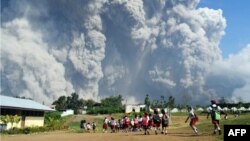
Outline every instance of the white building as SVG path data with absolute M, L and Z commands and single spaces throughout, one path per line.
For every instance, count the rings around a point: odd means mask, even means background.
M 62 117 L 70 115 L 73 115 L 74 114 L 74 110 L 70 109 L 68 109 L 61 114 Z
M 125 107 L 125 113 L 137 112 L 137 113 L 141 111 L 141 109 L 147 107 L 145 105 L 139 104 L 127 104 Z
M 171 113 L 175 113 L 180 111 L 176 108 L 173 108 L 171 111 Z

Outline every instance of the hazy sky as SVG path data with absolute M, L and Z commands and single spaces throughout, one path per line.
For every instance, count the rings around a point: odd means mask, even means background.
M 161 95 L 175 97 L 177 103 L 189 103 L 210 104 L 208 99 L 224 97 L 230 101 L 250 101 L 250 57 L 249 14 L 249 2 L 245 0 L 238 1 L 226 0 L 115 0 L 1 0 L 1 62 L 0 66 L 1 74 L 1 94 L 5 95 L 29 97 L 41 102 L 49 103 L 63 95 L 69 96 L 72 92 L 77 92 L 81 98 L 98 100 L 104 97 L 120 94 L 130 103 L 141 103 L 147 93 L 153 99 L 159 99 Z

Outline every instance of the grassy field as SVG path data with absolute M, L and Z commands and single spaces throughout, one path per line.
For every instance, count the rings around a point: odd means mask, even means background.
M 68 120 L 70 121 L 68 125 L 69 125 L 71 131 L 74 132 L 81 132 L 79 125 L 80 121 L 80 118 L 85 119 L 90 122 L 95 121 L 97 124 L 97 132 L 102 132 L 102 122 L 104 117 L 110 115 L 91 116 L 85 115 L 87 116 L 82 116 L 76 117 L 78 116 L 73 116 Z M 223 119 L 220 120 L 220 126 L 223 132 L 225 123 L 227 125 L 239 124 L 242 125 L 250 125 L 250 113 L 246 113 L 241 115 L 237 117 L 234 117 L 234 115 L 229 115 L 227 120 Z M 171 120 L 172 120 L 170 125 L 169 130 L 173 129 L 186 130 L 191 130 L 191 129 L 188 124 L 189 123 L 184 123 L 184 122 L 186 118 L 187 117 L 185 113 L 173 113 L 172 116 Z M 197 123 L 197 128 L 199 129 L 200 135 L 209 135 L 214 136 L 212 135 L 213 129 L 213 124 L 212 126 L 210 116 L 208 120 L 206 117 L 206 114 L 198 113 L 199 117 L 199 121 Z M 111 116 L 115 117 L 117 119 L 122 118 L 123 114 L 115 114 Z M 223 136 L 217 136 L 215 137 L 219 140 L 223 140 Z M 132 114 L 131 117 L 133 116 Z
M 250 125 L 250 113 L 246 114 L 241 114 L 240 116 L 236 117 L 233 116 L 235 115 L 229 115 L 227 120 L 224 119 L 220 120 L 220 126 L 223 132 L 224 130 L 224 125 L 232 125 L 236 124 L 241 125 Z M 205 116 L 203 116 L 201 121 L 202 122 L 197 125 L 197 126 L 202 134 L 204 135 L 209 134 L 207 135 L 211 135 L 211 134 L 213 130 L 213 124 L 212 126 L 211 121 L 210 117 L 209 120 L 205 118 L 207 117 Z M 223 140 L 223 133 L 222 136 L 217 136 L 218 141 L 219 140 Z
M 61 131 L 42 133 L 28 135 L 16 135 L 12 136 L 8 135 L 1 135 L 1 141 L 18 141 L 22 140 L 29 141 L 44 141 L 42 140 L 50 141 L 59 140 L 64 141 L 77 140 L 75 141 L 82 140 L 94 140 L 92 141 L 107 140 L 112 141 L 118 140 L 122 141 L 133 140 L 145 140 L 143 141 L 152 140 L 164 141 L 167 139 L 169 140 L 180 141 L 184 140 L 189 141 L 197 140 L 210 141 L 223 141 L 223 135 L 212 135 L 213 130 L 213 126 L 211 123 L 211 119 L 207 119 L 205 114 L 199 114 L 199 122 L 197 122 L 197 126 L 199 131 L 199 135 L 195 135 L 187 123 L 185 123 L 186 115 L 182 113 L 177 113 L 172 115 L 172 121 L 168 129 L 168 136 L 160 135 L 154 135 L 154 132 L 152 130 L 149 136 L 144 136 L 142 132 L 130 133 L 126 133 L 122 132 L 113 134 L 109 133 L 102 133 L 102 122 L 104 117 L 110 115 L 95 115 L 97 116 L 89 115 L 82 115 L 72 116 L 66 117 L 67 123 L 65 123 L 69 126 L 69 130 L 65 131 Z M 246 114 L 243 114 L 237 117 L 232 116 L 234 115 L 229 115 L 227 120 L 223 119 L 220 122 L 220 126 L 223 132 L 225 124 L 229 125 L 236 124 L 246 125 L 250 125 L 250 113 Z M 80 121 L 84 119 L 88 122 L 93 122 L 94 120 L 97 124 L 97 133 L 83 133 L 80 129 Z M 123 114 L 115 114 L 111 115 L 117 119 L 122 118 Z

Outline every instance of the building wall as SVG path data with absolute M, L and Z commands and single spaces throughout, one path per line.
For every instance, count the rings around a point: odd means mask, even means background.
M 135 111 L 136 112 L 140 112 L 140 106 L 136 105 L 126 105 L 125 108 L 125 113 L 129 113 L 133 112 L 133 108 Z
M 35 117 L 27 116 L 25 120 L 25 127 L 35 127 L 40 126 L 38 127 L 43 126 L 44 126 L 44 117 Z M 13 123 L 13 125 L 10 124 L 12 123 L 8 123 L 6 127 L 7 130 L 11 128 L 12 127 L 21 128 L 21 121 L 18 123 Z M 3 123 L 1 122 L 0 122 L 1 125 Z
M 1 130 L 7 130 L 11 128 L 11 127 L 15 127 L 20 128 L 21 126 L 21 122 L 17 123 L 13 123 L 13 125 L 10 124 L 12 123 L 8 123 L 7 126 L 3 126 L 3 123 L 1 122 L 0 121 L 1 127 L 2 125 Z
M 29 127 L 40 126 L 44 126 L 44 117 L 26 117 L 25 122 L 25 127 Z

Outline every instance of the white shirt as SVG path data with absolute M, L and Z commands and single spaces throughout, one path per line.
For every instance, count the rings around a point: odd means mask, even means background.
M 207 108 L 207 110 L 210 114 L 211 113 L 214 107 L 215 109 L 216 107 L 217 106 L 217 110 L 221 111 L 222 110 L 220 106 L 219 106 L 215 104 L 211 105 Z

